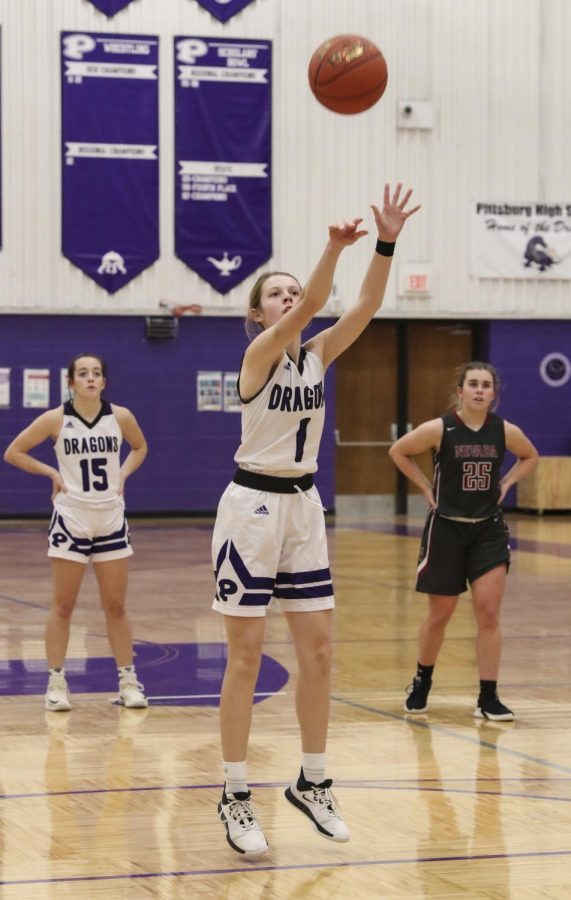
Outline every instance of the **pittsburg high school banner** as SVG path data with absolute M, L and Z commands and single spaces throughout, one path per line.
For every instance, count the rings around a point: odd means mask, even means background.
M 512 278 L 543 280 L 560 279 L 571 279 L 571 203 L 541 203 L 473 202 L 471 220 L 471 275 L 482 278 Z
M 225 22 L 235 15 L 252 2 L 252 0 L 198 0 L 198 2 L 220 21 Z
M 159 254 L 158 87 L 158 38 L 146 36 L 62 32 L 62 126 L 63 158 L 62 193 L 62 252 L 68 259 L 109 293 L 115 293 L 155 261 Z
M 229 291 L 264 263 L 272 253 L 271 213 L 271 45 L 268 41 L 176 37 L 175 42 L 175 156 L 176 163 L 175 244 L 177 256 L 222 294 Z

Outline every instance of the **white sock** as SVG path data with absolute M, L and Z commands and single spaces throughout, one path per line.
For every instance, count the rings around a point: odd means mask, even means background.
M 326 755 L 325 753 L 316 754 L 302 753 L 302 768 L 306 780 L 314 784 L 321 784 L 325 779 Z
M 128 674 L 133 673 L 135 672 L 135 668 L 133 664 L 126 666 L 118 667 L 118 674 L 120 678 L 124 675 Z
M 247 775 L 247 761 L 237 762 L 225 762 L 224 760 L 223 764 L 225 779 L 225 789 L 226 793 L 231 793 L 235 794 L 239 792 L 248 792 Z

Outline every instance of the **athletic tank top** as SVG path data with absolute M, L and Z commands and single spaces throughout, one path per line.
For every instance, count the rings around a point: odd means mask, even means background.
M 242 401 L 242 430 L 241 443 L 235 456 L 235 460 L 241 468 L 270 475 L 295 476 L 301 473 L 314 473 L 317 469 L 317 456 L 324 423 L 324 374 L 323 363 L 318 355 L 301 347 L 299 368 L 285 351 L 271 378 L 256 396 L 247 402 Z
M 73 407 L 72 400 L 64 403 L 62 428 L 54 445 L 59 471 L 68 490 L 66 494 L 62 494 L 62 500 L 84 503 L 88 505 L 101 507 L 114 504 L 118 496 L 120 477 L 120 449 L 122 441 L 122 433 L 109 402 L 103 400 L 101 411 L 93 422 L 86 422 Z
M 455 412 L 443 416 L 443 434 L 439 451 L 434 453 L 434 493 L 438 512 L 444 516 L 475 518 L 493 517 L 498 511 L 500 470 L 505 453 L 505 432 L 503 419 L 493 414 L 488 415 L 482 427 L 477 432 L 470 429 Z

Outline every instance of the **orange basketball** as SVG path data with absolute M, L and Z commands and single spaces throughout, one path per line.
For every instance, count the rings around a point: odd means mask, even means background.
M 314 52 L 309 63 L 308 76 L 311 89 L 317 100 L 328 109 L 342 114 L 355 114 L 368 109 L 380 99 L 386 88 L 388 76 L 386 61 L 378 47 L 367 39 L 356 35 L 342 35 L 330 39 L 321 44 Z

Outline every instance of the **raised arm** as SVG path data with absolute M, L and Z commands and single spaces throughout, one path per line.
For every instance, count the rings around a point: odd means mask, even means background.
M 435 508 L 436 506 L 431 483 L 425 476 L 414 457 L 430 449 L 437 450 L 440 446 L 443 430 L 443 419 L 433 419 L 422 424 L 396 441 L 389 450 L 389 454 L 399 470 L 416 485 L 421 489 L 430 507 Z
M 36 459 L 28 452 L 51 437 L 55 442 L 63 421 L 63 411 L 61 407 L 42 414 L 14 438 L 4 453 L 4 459 L 7 463 L 32 474 L 40 475 L 50 478 L 52 482 L 52 501 L 59 491 L 67 491 L 62 479 L 57 469 Z
M 245 354 L 240 377 L 241 389 L 248 383 L 244 396 L 253 394 L 265 380 L 287 346 L 299 339 L 302 331 L 325 304 L 330 294 L 336 265 L 343 249 L 355 243 L 366 234 L 367 230 L 358 230 L 362 219 L 358 218 L 349 221 L 345 221 L 329 226 L 329 238 L 322 255 L 304 287 L 285 316 L 280 313 L 275 320 L 262 322 L 264 329 L 250 344 Z M 261 314 L 264 310 L 256 311 Z
M 326 367 L 354 342 L 366 327 L 382 304 L 391 266 L 394 244 L 407 219 L 421 208 L 418 205 L 407 211 L 406 206 L 412 194 L 412 189 L 407 190 L 401 201 L 400 197 L 402 186 L 399 182 L 391 198 L 389 184 L 385 185 L 382 212 L 377 206 L 372 205 L 378 236 L 377 247 L 362 283 L 357 302 L 341 316 L 334 326 L 323 331 L 309 342 L 307 346 L 320 355 Z
M 536 448 L 519 427 L 506 421 L 504 422 L 506 441 L 506 448 L 518 458 L 515 464 L 500 481 L 501 494 L 498 502 L 501 503 L 504 499 L 507 492 L 514 484 L 531 473 L 537 464 L 539 456 Z

